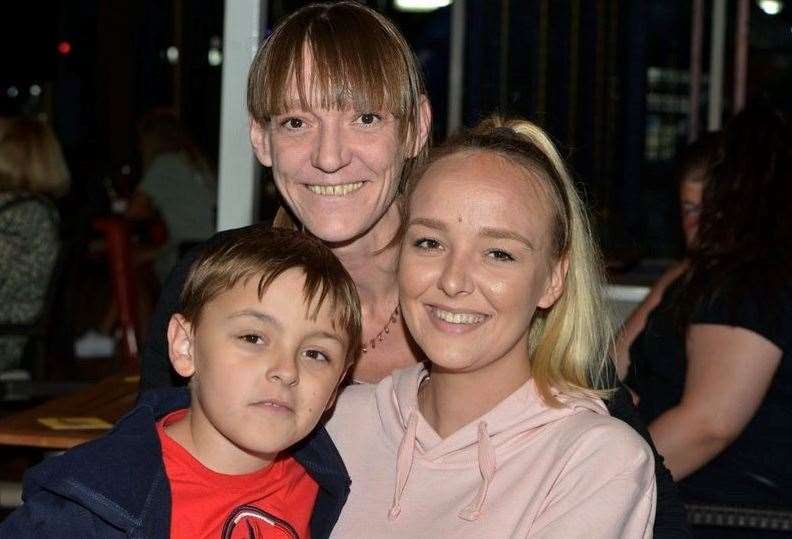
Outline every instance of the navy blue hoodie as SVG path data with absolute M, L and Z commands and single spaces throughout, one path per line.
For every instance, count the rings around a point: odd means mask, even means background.
M 25 503 L 0 525 L 0 537 L 29 538 L 53 537 L 108 538 L 168 538 L 170 534 L 171 508 L 171 491 L 164 467 L 159 439 L 155 427 L 157 420 L 172 411 L 190 406 L 190 397 L 187 388 L 163 388 L 144 393 L 135 408 L 123 418 L 106 436 L 77 447 L 59 456 L 49 458 L 25 473 L 23 498 Z M 314 539 L 328 537 L 348 496 L 350 480 L 342 460 L 324 428 L 320 426 L 292 450 L 292 454 L 318 484 L 319 490 L 310 523 L 311 535 Z

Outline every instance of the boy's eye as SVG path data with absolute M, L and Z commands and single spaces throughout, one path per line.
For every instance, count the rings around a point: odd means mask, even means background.
M 253 344 L 255 345 L 264 343 L 264 339 L 260 336 L 255 334 L 247 334 L 239 336 L 239 339 L 244 342 L 248 344 Z
M 487 252 L 487 256 L 496 260 L 501 261 L 514 261 L 515 259 L 511 254 L 506 251 L 498 249 L 494 249 Z
M 429 238 L 421 238 L 416 240 L 413 244 L 416 247 L 423 250 L 432 250 L 440 248 L 440 244 L 437 240 Z
M 324 363 L 330 362 L 329 356 L 323 352 L 313 349 L 309 349 L 304 352 L 304 355 L 310 359 L 321 362 L 326 362 Z
M 376 113 L 370 112 L 361 114 L 356 120 L 356 124 L 357 123 L 369 126 L 369 125 L 373 125 L 382 121 L 382 117 Z

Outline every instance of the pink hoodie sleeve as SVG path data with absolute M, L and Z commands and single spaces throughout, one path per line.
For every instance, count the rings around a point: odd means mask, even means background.
M 581 537 L 612 538 L 651 538 L 656 506 L 656 488 L 653 456 L 649 447 L 639 436 L 619 422 L 601 426 L 586 433 L 569 459 L 550 492 L 530 532 L 530 537 L 543 538 L 572 538 Z

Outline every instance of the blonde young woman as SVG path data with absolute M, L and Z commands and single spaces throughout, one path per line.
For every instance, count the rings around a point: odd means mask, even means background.
M 3 121 L 0 127 L 0 325 L 10 325 L 9 335 L 0 337 L 0 372 L 19 367 L 27 340 L 24 336 L 12 334 L 20 332 L 14 326 L 32 324 L 40 315 L 59 251 L 58 214 L 51 200 L 66 193 L 70 184 L 70 176 L 59 144 L 50 127 L 43 121 L 21 117 Z
M 652 450 L 631 428 L 610 417 L 602 400 L 610 330 L 602 313 L 599 262 L 580 201 L 558 155 L 546 136 L 529 122 L 488 120 L 469 134 L 453 139 L 435 152 L 406 195 L 398 277 L 403 315 L 410 332 L 430 363 L 399 370 L 376 385 L 351 386 L 343 393 L 328 427 L 351 473 L 351 493 L 333 536 L 342 537 L 652 537 L 656 492 Z
M 392 23 L 374 11 L 352 1 L 305 6 L 281 22 L 261 48 L 252 64 L 248 86 L 248 104 L 251 120 L 251 140 L 258 159 L 272 171 L 274 181 L 283 199 L 284 209 L 276 218 L 276 224 L 294 223 L 326 242 L 350 273 L 357 286 L 362 303 L 364 348 L 352 376 L 359 382 L 377 382 L 399 368 L 414 365 L 424 357 L 408 336 L 398 304 L 397 247 L 392 244 L 401 224 L 399 202 L 405 179 L 425 156 L 432 117 L 415 57 L 405 40 Z M 183 260 L 165 283 L 142 359 L 142 389 L 173 383 L 165 340 L 166 323 L 175 308 L 194 253 Z M 673 486 L 661 464 L 661 513 L 668 512 L 662 522 L 671 537 L 684 532 L 684 510 L 674 499 Z M 608 401 L 616 415 L 632 425 L 636 419 L 626 397 Z

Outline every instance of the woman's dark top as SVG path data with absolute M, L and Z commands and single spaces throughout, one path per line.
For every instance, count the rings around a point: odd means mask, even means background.
M 170 365 L 166 332 L 170 317 L 179 308 L 179 297 L 193 261 L 199 256 L 202 246 L 198 246 L 183 257 L 171 273 L 165 283 L 151 322 L 141 361 L 141 391 L 163 386 L 185 384 L 185 380 L 179 378 Z M 654 531 L 654 538 L 679 538 L 691 536 L 687 526 L 685 509 L 681 502 L 670 474 L 654 447 L 645 425 L 641 420 L 626 389 L 622 386 L 606 404 L 612 416 L 622 420 L 636 430 L 650 444 L 655 457 L 658 497 Z M 206 243 L 210 244 L 219 241 L 226 234 L 222 232 L 217 234 Z
M 9 325 L 0 338 L 0 372 L 19 368 L 25 347 L 29 339 L 25 326 L 32 326 L 42 316 L 60 249 L 58 213 L 51 201 L 45 197 L 24 191 L 2 191 L 0 195 L 0 325 Z
M 714 324 L 740 327 L 754 332 L 768 339 L 782 350 L 781 362 L 763 401 L 743 432 L 728 448 L 700 470 L 679 483 L 683 499 L 689 501 L 722 504 L 792 507 L 792 374 L 792 364 L 789 357 L 792 344 L 792 282 L 779 291 L 768 292 L 762 283 L 752 286 L 743 283 L 739 286 L 730 286 L 716 296 L 708 298 L 695 310 L 689 322 L 696 324 Z M 626 383 L 640 395 L 639 412 L 647 424 L 680 402 L 684 388 L 687 367 L 684 330 L 674 307 L 675 298 L 682 293 L 682 280 L 676 280 L 666 291 L 659 305 L 650 313 L 644 330 L 637 337 L 630 349 L 631 367 Z

